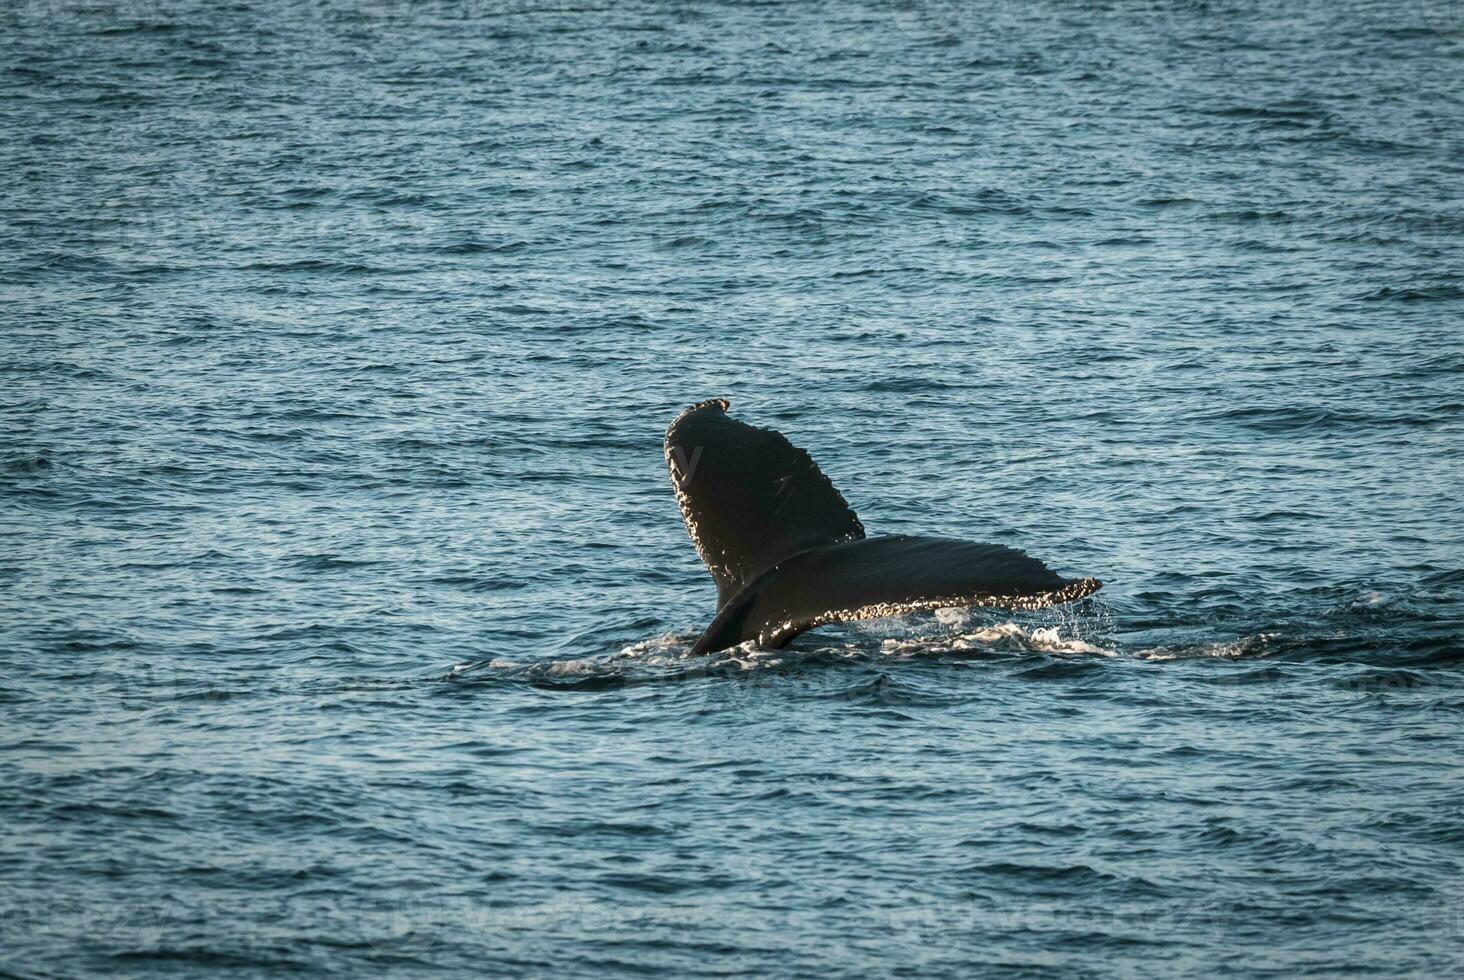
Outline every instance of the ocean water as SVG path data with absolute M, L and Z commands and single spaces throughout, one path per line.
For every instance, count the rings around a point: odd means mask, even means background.
M 1439 976 L 1464 970 L 1464 156 L 1464 14 L 1454 0 L 1111 0 L 786 2 L 9 0 L 0 18 L 0 976 L 544 976 Z M 663 429 L 683 406 L 713 396 L 809 450 L 874 533 L 932 533 L 1014 545 L 1106 588 L 1077 605 L 1037 613 L 957 610 L 815 630 L 786 648 L 687 656 L 715 595 L 683 529 L 660 454 Z

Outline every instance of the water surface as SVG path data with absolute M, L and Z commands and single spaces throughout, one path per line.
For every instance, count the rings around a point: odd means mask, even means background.
M 1464 968 L 1464 658 L 1464 330 L 1459 7 L 1442 2 L 628 3 L 16 2 L 0 14 L 1 623 L 0 970 L 15 976 L 497 976 L 1441 975 Z M 715 395 L 809 450 L 874 533 L 938 534 L 1011 544 L 1107 587 L 1082 605 L 1039 613 L 951 612 L 820 630 L 781 650 L 686 656 L 715 596 L 682 527 L 659 452 L 663 428 L 684 405 Z

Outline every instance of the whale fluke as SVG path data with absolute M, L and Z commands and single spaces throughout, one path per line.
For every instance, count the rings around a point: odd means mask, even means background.
M 865 538 L 864 529 L 854 512 L 806 452 L 791 445 L 780 433 L 735 421 L 725 414 L 729 402 L 713 399 L 691 406 L 673 421 L 665 437 L 664 452 L 688 533 L 717 585 L 719 607 L 762 572 L 784 559 L 815 546 Z
M 1096 579 L 1065 579 L 1021 551 L 999 545 L 908 535 L 867 537 L 857 515 L 809 456 L 777 432 L 741 423 L 727 416 L 728 401 L 717 399 L 694 404 L 679 415 L 666 432 L 664 452 L 687 531 L 718 588 L 718 611 L 691 651 L 697 654 L 716 651 L 753 639 L 765 647 L 781 647 L 801 632 L 828 623 L 895 615 L 917 610 L 956 606 L 1038 608 L 1087 596 L 1102 586 Z

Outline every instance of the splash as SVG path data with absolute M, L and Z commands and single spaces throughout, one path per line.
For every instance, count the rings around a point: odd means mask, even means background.
M 1008 651 L 1084 655 L 1117 656 L 1117 651 L 1093 644 L 1079 637 L 1063 638 L 1060 626 L 1040 627 L 1026 627 L 1010 621 L 942 637 L 929 637 L 904 640 L 891 638 L 883 641 L 881 647 L 882 652 L 908 656 L 989 648 L 999 651 Z M 936 618 L 944 625 L 965 625 L 963 610 L 937 610 Z
M 1272 650 L 1278 634 L 1261 632 L 1226 641 L 1215 641 L 1144 648 L 1135 651 L 1133 656 L 1141 660 L 1162 661 L 1203 658 L 1207 657 L 1220 659 L 1233 660 L 1264 655 Z

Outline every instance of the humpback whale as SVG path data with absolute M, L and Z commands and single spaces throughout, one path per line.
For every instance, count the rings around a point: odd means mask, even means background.
M 966 606 L 1033 609 L 1078 599 L 1099 590 L 1101 583 L 1094 578 L 1066 579 L 1022 551 L 1000 545 L 904 534 L 868 537 L 857 515 L 808 454 L 774 430 L 752 426 L 727 416 L 728 400 L 712 399 L 689 406 L 672 422 L 665 435 L 664 454 L 687 532 L 717 586 L 717 612 L 692 649 L 692 654 L 712 653 L 752 639 L 765 648 L 780 648 L 802 632 L 828 623 L 892 616 L 918 610 Z

